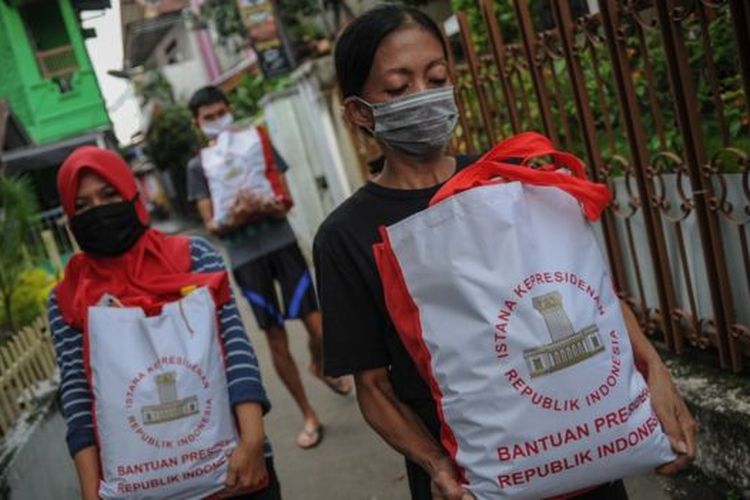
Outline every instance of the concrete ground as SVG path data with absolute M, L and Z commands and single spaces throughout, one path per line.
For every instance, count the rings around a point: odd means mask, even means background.
M 401 457 L 389 448 L 367 425 L 362 418 L 353 395 L 343 397 L 334 393 L 321 383 L 309 375 L 305 368 L 310 360 L 306 346 L 306 333 L 299 320 L 287 324 L 293 354 L 302 372 L 303 380 L 309 396 L 326 428 L 325 438 L 319 447 L 311 450 L 300 450 L 294 442 L 302 424 L 301 415 L 273 370 L 265 339 L 255 326 L 247 304 L 241 304 L 241 310 L 260 360 L 265 385 L 273 405 L 272 411 L 266 418 L 266 428 L 274 447 L 276 466 L 281 482 L 284 498 L 294 500 L 409 500 L 408 486 Z M 667 500 L 671 497 L 665 491 L 666 483 L 660 478 L 651 475 L 629 479 L 626 484 L 633 500 Z
M 254 328 L 250 328 L 250 335 L 259 357 L 265 385 L 273 406 L 264 422 L 274 448 L 275 464 L 281 482 L 284 499 L 327 500 L 337 497 L 343 500 L 405 500 L 409 498 L 407 482 L 402 461 L 366 424 L 361 416 L 354 395 L 338 396 L 306 371 L 309 355 L 306 346 L 306 333 L 300 321 L 287 323 L 293 354 L 298 363 L 308 395 L 325 427 L 324 439 L 318 447 L 303 451 L 296 446 L 296 438 L 302 426 L 302 416 L 291 397 L 275 374 L 263 334 Z M 254 321 L 246 304 L 240 306 L 247 326 L 254 325 Z

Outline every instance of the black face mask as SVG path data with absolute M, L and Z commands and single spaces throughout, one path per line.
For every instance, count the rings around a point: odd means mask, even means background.
M 70 228 L 76 240 L 83 251 L 100 256 L 114 257 L 123 254 L 133 246 L 144 232 L 146 228 L 139 219 L 134 204 L 135 200 L 119 202 L 97 206 L 75 216 L 70 219 Z

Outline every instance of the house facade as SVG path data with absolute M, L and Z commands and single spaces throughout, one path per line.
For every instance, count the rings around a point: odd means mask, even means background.
M 36 144 L 48 144 L 95 130 L 110 128 L 110 122 L 94 71 L 85 47 L 85 37 L 96 36 L 94 32 L 82 30 L 79 15 L 83 10 L 107 8 L 109 0 L 77 2 L 73 0 L 52 0 L 43 2 L 27 0 L 1 0 L 0 5 L 0 58 L 4 63 L 0 78 L 0 95 L 6 99 Z
M 110 8 L 110 0 L 0 0 L 0 60 L 4 63 L 0 78 L 0 99 L 26 133 L 28 143 L 17 147 L 0 149 L 0 168 L 10 175 L 24 175 L 29 178 L 35 189 L 40 207 L 45 210 L 56 210 L 59 204 L 55 181 L 58 168 L 74 148 L 86 144 L 95 144 L 101 147 L 115 148 L 116 144 L 107 110 L 85 44 L 87 38 L 96 36 L 94 30 L 82 29 L 81 14 L 86 11 Z
M 159 73 L 170 86 L 173 100 L 185 103 L 195 90 L 210 84 L 222 86 L 252 70 L 257 60 L 253 52 L 245 48 L 243 39 L 231 40 L 222 45 L 214 31 L 197 15 L 203 2 L 199 0 L 176 0 L 156 2 L 148 4 L 134 0 L 122 0 L 121 13 L 124 54 L 123 69 L 137 85 L 146 85 L 155 80 L 154 73 Z M 143 100 L 145 128 L 148 128 L 149 117 L 148 100 Z

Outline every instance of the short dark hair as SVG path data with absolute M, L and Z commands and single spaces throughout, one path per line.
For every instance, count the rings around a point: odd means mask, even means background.
M 335 48 L 335 63 L 338 85 L 344 98 L 354 95 L 359 95 L 369 75 L 376 52 L 383 39 L 396 30 L 408 24 L 415 24 L 431 33 L 441 44 L 447 59 L 448 49 L 443 35 L 437 23 L 424 13 L 414 7 L 390 4 L 385 4 L 373 8 L 353 20 L 345 29 L 338 38 Z
M 211 105 L 215 103 L 222 102 L 228 105 L 230 104 L 229 100 L 222 90 L 215 86 L 205 86 L 194 93 L 189 101 L 188 106 L 194 118 L 198 116 L 199 109 L 203 106 Z

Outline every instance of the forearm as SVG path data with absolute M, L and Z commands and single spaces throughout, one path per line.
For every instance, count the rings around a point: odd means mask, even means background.
M 407 406 L 398 399 L 389 381 L 381 379 L 376 381 L 365 379 L 358 373 L 355 377 L 359 406 L 366 421 L 388 444 L 408 459 L 420 466 L 432 475 L 439 464 L 447 459 L 447 454 L 441 445 L 435 440 L 419 417 Z
M 234 410 L 239 429 L 241 443 L 252 448 L 262 448 L 264 440 L 263 415 L 263 411 L 261 405 L 256 403 L 247 402 L 235 405 Z
M 56 293 L 52 291 L 48 305 L 48 315 L 51 335 L 53 342 L 60 374 L 60 397 L 62 412 L 66 420 L 67 429 L 66 440 L 70 454 L 74 456 L 80 451 L 95 445 L 93 426 L 92 407 L 93 395 L 84 369 L 83 334 L 66 323 L 60 314 Z
M 643 333 L 633 312 L 626 303 L 621 302 L 624 317 L 633 351 L 634 360 L 637 368 L 644 377 L 651 393 L 651 406 L 669 440 L 672 447 L 678 454 L 677 459 L 659 468 L 658 472 L 665 474 L 673 474 L 687 467 L 695 456 L 695 434 L 697 430 L 697 425 L 679 393 L 668 369 L 661 359 L 656 350 Z
M 94 446 L 90 446 L 77 452 L 74 457 L 74 461 L 79 481 L 82 500 L 93 500 L 99 498 L 98 493 L 100 474 L 99 458 L 98 449 Z
M 650 372 L 658 370 L 666 369 L 658 353 L 646 336 L 641 328 L 635 315 L 629 305 L 621 300 L 621 306 L 631 345 L 632 345 L 634 358 L 637 369 L 646 377 Z
M 196 201 L 196 208 L 202 220 L 207 231 L 213 234 L 219 235 L 221 231 L 221 227 L 213 220 L 213 208 L 211 198 L 203 198 Z
M 256 354 L 244 327 L 234 297 L 219 309 L 220 327 L 220 337 L 224 347 L 225 359 L 227 369 L 226 373 L 230 403 L 235 406 L 242 403 L 256 403 L 266 412 L 271 408 L 264 388 Z
M 210 198 L 201 198 L 196 203 L 196 208 L 204 224 L 204 226 L 209 233 L 219 236 L 231 231 L 234 227 L 234 221 L 225 221 L 225 223 L 219 224 L 214 219 L 214 214 L 212 202 Z

